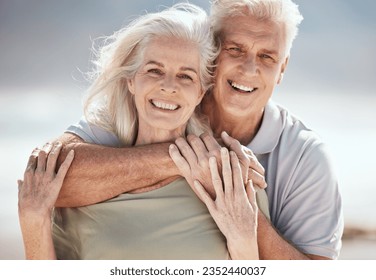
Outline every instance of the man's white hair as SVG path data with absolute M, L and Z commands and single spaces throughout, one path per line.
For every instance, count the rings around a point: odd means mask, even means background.
M 254 17 L 258 20 L 268 20 L 283 24 L 285 28 L 286 44 L 286 55 L 289 55 L 292 44 L 298 32 L 298 27 L 303 18 L 299 11 L 298 6 L 290 0 L 212 0 L 211 7 L 211 24 L 216 41 L 217 39 L 218 41 L 224 26 L 224 20 L 241 15 Z

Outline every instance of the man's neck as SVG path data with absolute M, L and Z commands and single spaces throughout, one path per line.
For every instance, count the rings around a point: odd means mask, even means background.
M 216 137 L 220 137 L 221 132 L 225 131 L 232 137 L 236 139 L 243 145 L 248 145 L 253 139 L 257 133 L 261 125 L 263 113 L 257 115 L 249 116 L 233 116 L 228 113 L 223 111 L 220 106 L 217 106 L 214 99 L 210 97 L 203 99 L 201 106 L 202 113 L 208 116 L 210 123 L 211 128 L 215 136 Z

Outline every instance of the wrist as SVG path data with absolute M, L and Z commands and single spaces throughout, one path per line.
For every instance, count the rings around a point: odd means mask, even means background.
M 256 236 L 252 238 L 241 239 L 231 240 L 228 239 L 227 244 L 228 249 L 232 260 L 258 260 L 259 258 L 258 246 L 257 241 L 257 236 Z

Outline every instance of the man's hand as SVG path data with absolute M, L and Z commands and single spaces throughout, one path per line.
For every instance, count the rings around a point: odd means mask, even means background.
M 258 187 L 262 189 L 266 188 L 267 186 L 265 179 L 265 170 L 263 166 L 259 163 L 257 158 L 251 150 L 247 147 L 241 145 L 239 141 L 229 136 L 226 132 L 222 132 L 221 137 L 225 145 L 230 151 L 234 151 L 239 159 L 242 170 L 243 179 L 245 184 L 250 180 L 252 180 L 254 186 Z
M 219 169 L 221 169 L 221 158 L 220 154 L 221 146 L 215 138 L 207 133 L 205 133 L 198 137 L 194 135 L 189 135 L 186 141 L 184 138 L 180 138 L 175 141 L 175 145 L 170 145 L 169 154 L 178 168 L 181 174 L 193 189 L 193 183 L 196 179 L 203 185 L 212 198 L 215 198 L 215 193 L 211 178 L 209 166 L 209 157 L 216 157 Z M 249 149 L 241 145 L 239 141 L 231 137 L 226 133 L 222 133 L 220 141 L 223 142 L 225 146 L 236 154 L 239 160 L 242 172 L 244 182 L 245 186 L 249 180 L 252 180 L 254 186 L 261 188 L 266 188 L 266 183 L 264 177 L 264 169 L 255 156 Z

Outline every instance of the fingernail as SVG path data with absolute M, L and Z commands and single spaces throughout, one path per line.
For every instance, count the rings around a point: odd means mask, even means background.
M 227 132 L 225 131 L 223 131 L 222 134 L 227 137 L 228 136 L 229 136 Z
M 73 156 L 74 154 L 74 150 L 70 150 L 68 154 L 68 156 Z

